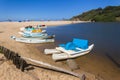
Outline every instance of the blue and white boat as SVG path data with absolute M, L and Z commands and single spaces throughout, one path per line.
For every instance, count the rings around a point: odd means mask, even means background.
M 74 58 L 87 54 L 93 49 L 94 45 L 95 44 L 90 44 L 92 45 L 88 46 L 88 40 L 86 40 L 74 38 L 72 42 L 68 42 L 67 44 L 63 44 L 59 45 L 59 47 L 54 48 L 56 49 L 45 49 L 44 52 L 46 54 L 52 54 L 52 59 L 56 61 L 56 60 L 60 60 Z

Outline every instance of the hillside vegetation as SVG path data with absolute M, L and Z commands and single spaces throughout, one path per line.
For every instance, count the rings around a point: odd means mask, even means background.
M 79 15 L 73 17 L 69 20 L 73 20 L 77 21 L 75 20 L 89 21 L 102 22 L 107 22 L 120 21 L 120 6 L 108 6 L 103 9 L 101 8 L 91 10 L 83 13 Z

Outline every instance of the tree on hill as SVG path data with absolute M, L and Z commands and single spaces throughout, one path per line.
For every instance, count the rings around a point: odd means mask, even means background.
M 79 15 L 73 17 L 69 20 L 77 20 L 88 21 L 89 20 L 99 22 L 107 22 L 120 21 L 120 6 L 108 6 L 103 9 L 101 8 L 91 10 L 83 13 Z

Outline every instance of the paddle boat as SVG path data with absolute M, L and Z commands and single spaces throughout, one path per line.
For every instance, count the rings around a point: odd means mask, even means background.
M 58 60 L 62 60 L 67 59 L 74 58 L 84 55 L 88 54 L 93 48 L 94 46 L 94 44 L 92 44 L 88 46 L 88 40 L 78 39 L 79 38 L 74 38 L 72 42 L 68 42 L 67 44 L 60 44 L 59 47 L 54 48 L 56 49 L 45 49 L 44 52 L 46 54 L 52 54 L 52 59 L 56 61 Z
M 48 39 L 35 38 L 26 38 L 20 37 L 22 38 L 16 38 L 15 36 L 11 36 L 11 40 L 12 39 L 18 42 L 31 43 L 45 43 L 54 42 L 55 41 L 54 38 Z

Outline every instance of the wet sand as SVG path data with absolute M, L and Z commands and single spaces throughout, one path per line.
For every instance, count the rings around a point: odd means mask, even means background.
M 22 56 L 31 58 L 37 60 L 49 63 L 50 64 L 63 68 L 69 70 L 71 70 L 67 65 L 65 61 L 54 62 L 51 57 L 51 55 L 47 55 L 43 54 L 43 50 L 46 48 L 54 48 L 58 44 L 57 42 L 53 43 L 41 44 L 28 44 L 16 42 L 15 41 L 10 39 L 10 36 L 13 35 L 19 37 L 20 35 L 18 34 L 19 30 L 19 28 L 30 25 L 36 25 L 41 24 L 41 23 L 49 26 L 58 25 L 71 24 L 72 22 L 69 23 L 59 22 L 59 24 L 56 23 L 58 22 L 51 22 L 53 23 L 47 22 L 49 23 L 37 22 L 20 22 L 22 23 L 16 22 L 1 22 L 0 25 L 0 45 L 5 47 L 18 53 Z M 100 78 L 96 80 L 119 80 L 120 80 L 119 76 L 120 72 L 120 71 L 117 67 L 116 69 L 116 65 L 109 60 L 106 56 L 102 57 L 104 56 L 95 55 L 94 53 L 96 52 L 91 52 L 94 54 L 91 54 L 77 58 L 75 60 L 78 64 L 80 67 L 80 69 L 76 70 L 73 71 L 79 73 L 83 73 L 87 76 L 86 80 L 95 80 L 97 79 L 95 78 Z M 29 71 L 21 72 L 20 70 L 16 69 L 14 65 L 9 61 L 4 61 L 0 66 L 1 70 L 0 71 L 0 79 L 3 80 L 17 80 L 15 79 L 24 80 L 47 80 L 45 79 L 50 80 L 78 80 L 80 79 L 73 76 L 66 74 L 49 70 L 38 67 L 34 67 L 34 69 Z M 0 57 L 2 56 L 0 53 Z

